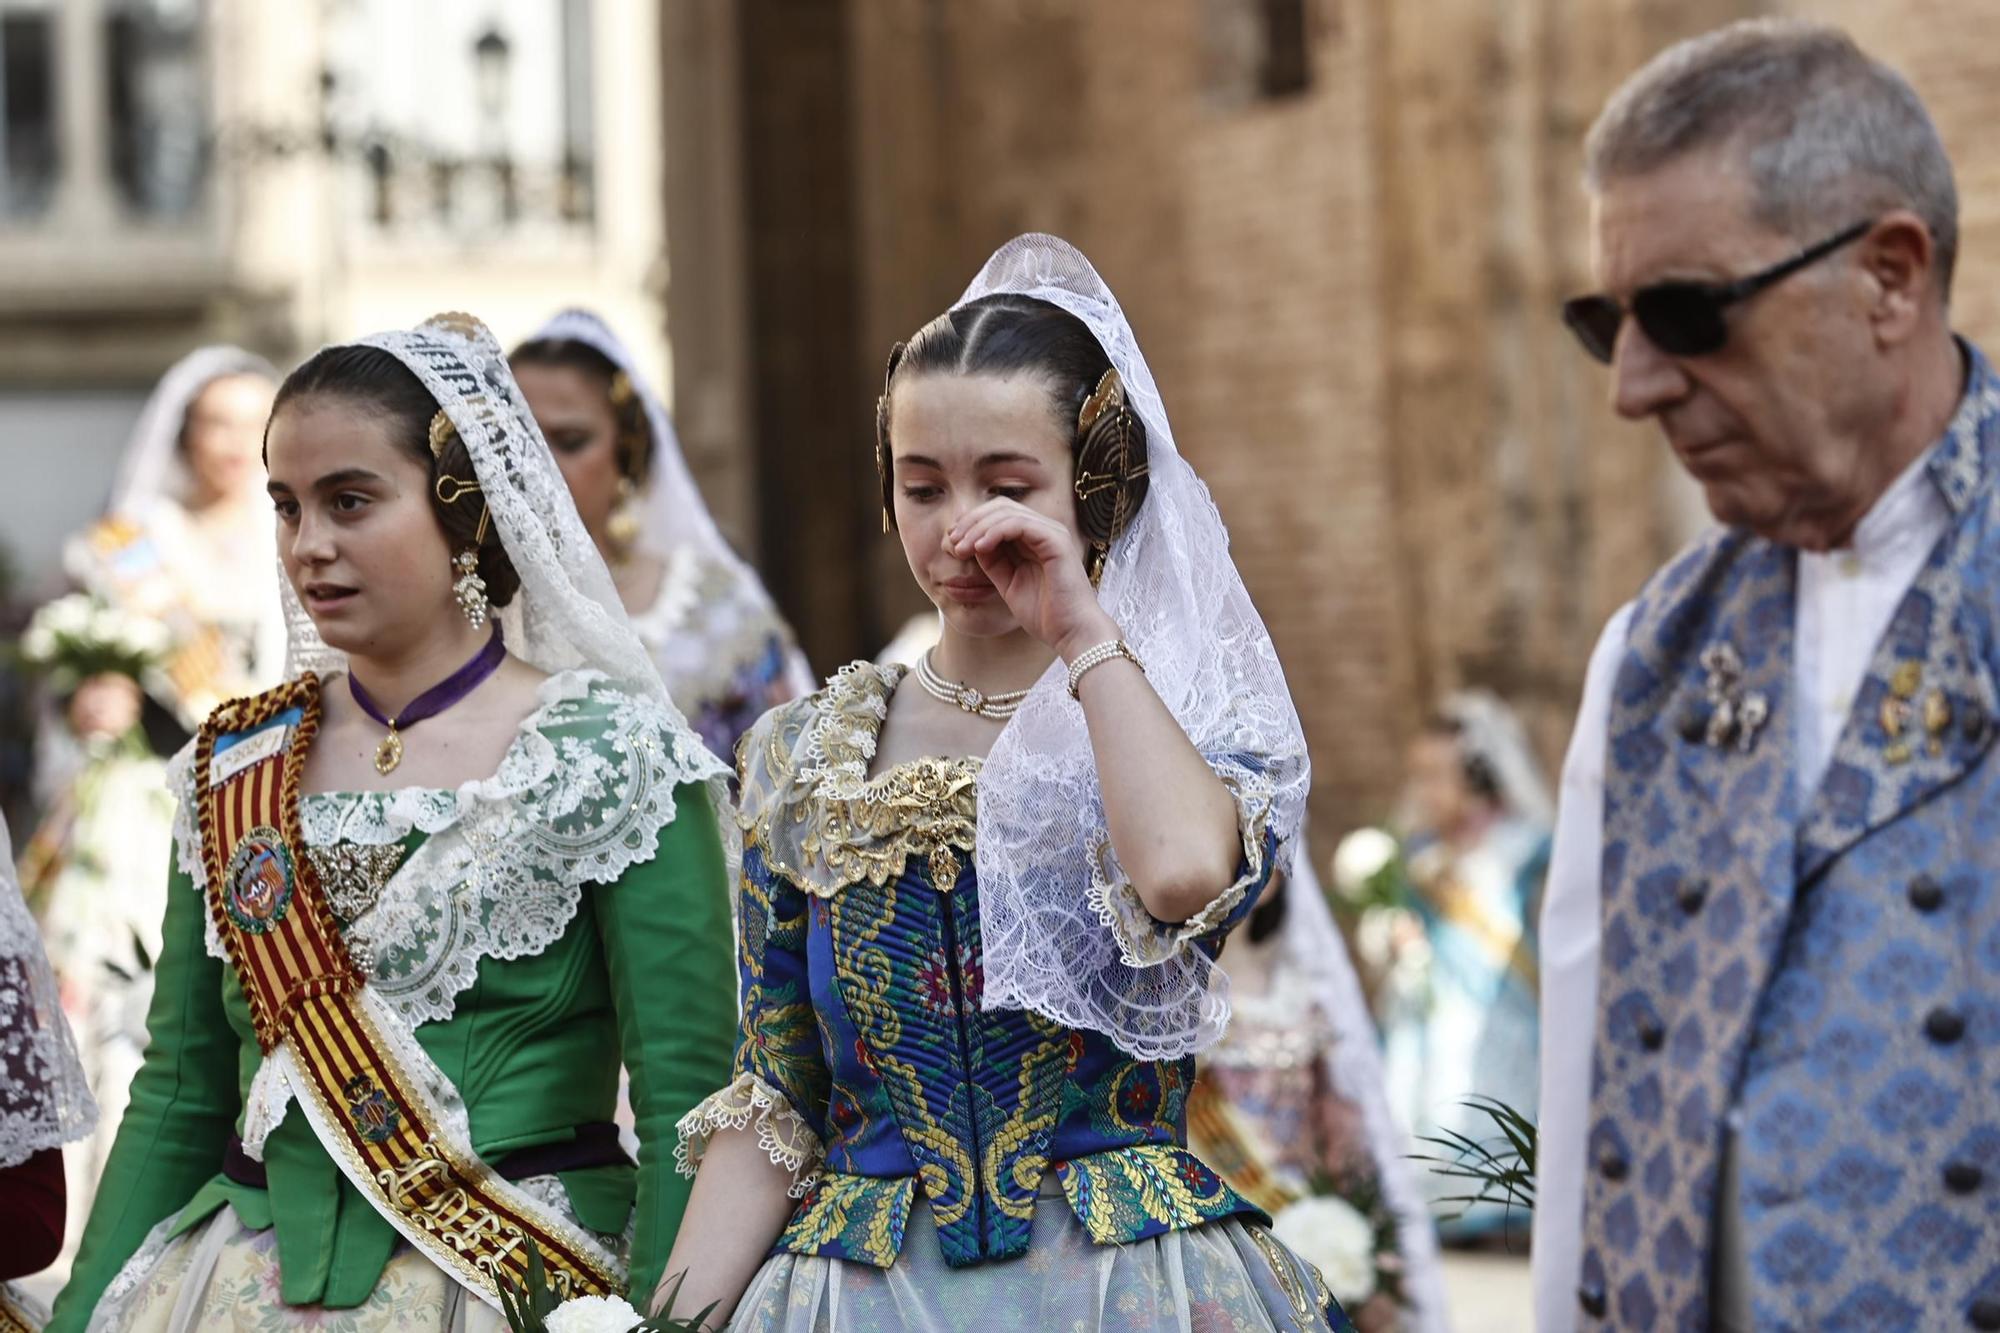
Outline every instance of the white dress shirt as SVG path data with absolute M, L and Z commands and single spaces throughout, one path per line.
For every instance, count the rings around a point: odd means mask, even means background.
M 1532 1253 L 1535 1314 L 1538 1333 L 1569 1333 L 1577 1324 L 1591 1067 L 1597 1006 L 1605 763 L 1612 689 L 1627 645 L 1632 605 L 1612 617 L 1591 656 L 1579 713 L 1561 776 L 1557 823 L 1540 927 L 1542 1025 L 1540 1113 Z M 1816 790 L 1877 646 L 1906 592 L 1950 523 L 1951 513 L 1926 471 L 1928 452 L 1897 479 L 1858 524 L 1850 546 L 1826 553 L 1798 552 L 1793 633 L 1797 780 L 1802 793 Z

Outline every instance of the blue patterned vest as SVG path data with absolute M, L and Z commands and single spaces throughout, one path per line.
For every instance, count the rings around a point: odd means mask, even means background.
M 1638 601 L 1611 703 L 1605 796 L 1600 996 L 1594 1052 L 1580 1303 L 1591 1321 L 1622 1329 L 1707 1330 L 1718 1168 L 1727 1122 L 1737 1137 L 1739 1256 L 1758 1330 L 2000 1328 L 2000 761 L 1991 757 L 2000 692 L 2000 380 L 1974 351 L 1966 400 L 1927 466 L 1954 520 L 1904 597 L 1874 655 L 1818 791 L 1797 791 L 1793 769 L 1794 552 L 1739 531 L 1713 533 L 1655 577 Z

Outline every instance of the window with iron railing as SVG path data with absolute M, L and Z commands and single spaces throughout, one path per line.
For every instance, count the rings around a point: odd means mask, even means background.
M 419 9 L 389 0 L 355 0 L 334 43 L 327 77 L 329 140 L 353 150 L 344 169 L 352 186 L 348 206 L 354 221 L 385 235 L 466 239 L 525 231 L 570 231 L 591 226 L 595 216 L 593 9 L 590 0 L 498 0 L 484 7 L 447 6 Z
M 187 217 L 198 209 L 208 169 L 209 143 L 201 33 L 204 7 L 200 0 L 103 0 L 105 84 L 110 176 L 119 201 L 128 213 L 144 219 L 174 220 Z

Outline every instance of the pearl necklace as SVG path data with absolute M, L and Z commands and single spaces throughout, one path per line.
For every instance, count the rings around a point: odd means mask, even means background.
M 992 720 L 1005 721 L 1017 712 L 1030 693 L 1032 687 L 987 696 L 967 684 L 945 680 L 933 669 L 930 652 L 926 652 L 916 665 L 916 676 L 921 687 L 934 698 L 972 714 Z

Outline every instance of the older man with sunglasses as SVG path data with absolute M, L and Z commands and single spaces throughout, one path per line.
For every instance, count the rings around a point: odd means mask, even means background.
M 1601 294 L 1569 302 L 1563 315 L 1588 353 L 1609 365 L 1616 411 L 1654 420 L 1722 524 L 1663 570 L 1609 624 L 1593 657 L 1564 775 L 1556 851 L 1542 924 L 1544 1058 L 1534 1263 L 1540 1329 L 2000 1329 L 2000 763 L 1994 748 L 2000 674 L 2000 382 L 1980 352 L 1951 335 L 1947 302 L 1958 229 L 1952 170 L 1928 115 L 1909 85 L 1834 29 L 1754 20 L 1669 49 L 1618 90 L 1590 134 L 1586 156 Z

